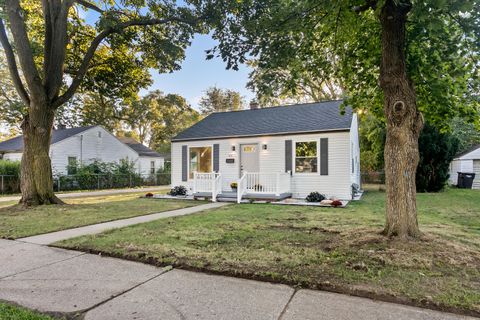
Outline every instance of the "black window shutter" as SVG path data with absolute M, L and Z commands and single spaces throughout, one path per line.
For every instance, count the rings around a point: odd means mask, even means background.
M 219 172 L 219 144 L 214 144 L 213 147 L 213 171 L 215 172 Z
M 321 138 L 320 141 L 320 174 L 323 175 L 328 175 L 328 138 Z
M 182 148 L 182 181 L 188 181 L 188 147 L 187 145 L 183 145 Z
M 292 171 L 292 140 L 285 140 L 285 172 Z

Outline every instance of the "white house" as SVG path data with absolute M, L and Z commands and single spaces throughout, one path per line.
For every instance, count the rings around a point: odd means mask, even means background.
M 69 164 L 76 163 L 87 164 L 96 160 L 103 162 L 118 162 L 122 159 L 134 162 L 139 173 L 144 174 L 153 173 L 164 166 L 164 158 L 156 152 L 146 147 L 132 139 L 126 139 L 122 140 L 116 137 L 100 126 L 88 126 L 66 129 L 53 130 L 50 151 L 50 156 L 52 163 L 52 169 L 55 174 L 69 174 L 68 170 Z M 0 143 L 0 158 L 14 161 L 21 160 L 23 149 L 23 137 L 19 136 Z
M 219 197 L 236 197 L 238 202 L 243 198 L 283 199 L 290 196 L 302 198 L 314 191 L 344 199 L 352 199 L 352 184 L 360 185 L 360 154 L 357 116 L 348 106 L 342 115 L 341 108 L 342 101 L 325 102 L 228 112 L 213 113 L 172 139 L 172 186 L 183 185 L 193 194 L 199 196 L 211 196 L 214 201 Z M 233 193 L 230 185 L 237 182 L 238 191 Z
M 457 186 L 458 172 L 469 173 L 475 173 L 476 175 L 472 187 L 474 189 L 480 189 L 480 145 L 476 145 L 468 150 L 457 155 L 451 163 L 450 166 L 450 183 Z

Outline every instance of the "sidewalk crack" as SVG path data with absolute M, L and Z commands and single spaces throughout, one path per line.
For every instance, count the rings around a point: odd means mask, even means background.
M 137 284 L 123 291 L 116 294 L 112 295 L 108 298 L 92 306 L 82 310 L 75 311 L 75 313 L 83 316 L 88 312 L 110 301 L 131 291 L 146 283 L 151 281 L 167 273 L 172 270 L 173 270 L 173 267 L 169 266 L 163 268 L 162 269 L 159 274 L 157 274 L 149 278 L 144 281 Z
M 287 302 L 279 316 L 277 320 L 282 320 L 289 306 L 295 295 L 299 290 L 295 288 L 294 291 Z
M 64 262 L 87 254 L 88 253 L 79 253 L 77 255 L 53 262 L 49 263 L 39 266 L 26 270 L 21 271 L 16 273 L 0 277 L 0 281 L 7 278 L 12 277 L 28 272 L 40 269 L 45 267 L 54 265 L 58 263 Z

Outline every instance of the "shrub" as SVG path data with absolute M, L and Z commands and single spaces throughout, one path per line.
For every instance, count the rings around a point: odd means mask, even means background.
M 418 192 L 437 192 L 443 189 L 447 183 L 449 176 L 450 164 L 458 150 L 458 140 L 448 133 L 442 133 L 432 125 L 426 124 L 421 133 L 419 139 L 419 149 L 420 159 L 417 170 L 416 177 L 416 186 Z
M 326 199 L 325 195 L 321 194 L 318 192 L 312 192 L 306 197 L 306 201 L 309 202 L 320 202 L 325 199 Z
M 183 186 L 175 186 L 170 190 L 169 195 L 174 196 L 185 196 L 187 193 L 187 189 Z
M 0 160 L 0 175 L 4 175 L 3 180 L 3 190 L 0 190 L 1 193 L 16 193 L 20 191 L 20 162 L 18 161 Z
M 148 193 L 144 196 L 147 198 L 152 198 L 153 197 L 153 193 Z

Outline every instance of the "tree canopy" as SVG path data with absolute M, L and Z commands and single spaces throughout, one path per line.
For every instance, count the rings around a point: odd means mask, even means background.
M 204 94 L 201 98 L 199 103 L 201 110 L 202 114 L 208 114 L 213 112 L 232 111 L 240 110 L 244 108 L 245 103 L 244 99 L 239 92 L 233 90 L 227 89 L 222 89 L 215 86 L 207 89 Z
M 237 68 L 239 64 L 251 59 L 254 67 L 251 84 L 260 96 L 276 98 L 286 95 L 294 96 L 302 92 L 302 86 L 306 87 L 307 94 L 319 85 L 330 83 L 343 90 L 347 104 L 360 109 L 368 108 L 378 117 L 383 118 L 382 100 L 384 95 L 378 84 L 380 70 L 381 50 L 380 36 L 381 28 L 378 16 L 385 1 L 322 1 L 302 0 L 293 2 L 280 0 L 250 0 L 237 2 L 237 14 L 226 18 L 213 35 L 221 42 L 210 54 L 211 58 L 217 53 L 226 60 L 228 67 Z M 480 123 L 479 117 L 480 43 L 480 12 L 474 9 L 480 6 L 479 1 L 450 0 L 431 0 L 427 1 L 412 1 L 406 28 L 406 68 L 417 94 L 417 106 L 427 120 L 438 127 L 448 127 L 452 118 L 459 116 L 468 121 Z M 397 1 L 408 5 L 411 1 Z

